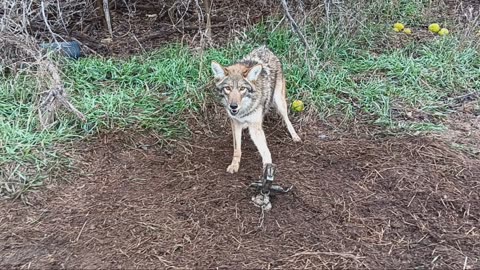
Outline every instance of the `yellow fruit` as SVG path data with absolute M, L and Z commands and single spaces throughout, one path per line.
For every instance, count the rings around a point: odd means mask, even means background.
M 292 103 L 292 107 L 293 111 L 298 112 L 300 112 L 304 110 L 304 103 L 300 100 L 296 100 Z
M 404 33 L 409 35 L 413 33 L 412 32 L 410 28 L 405 28 L 403 31 Z
M 404 25 L 401 23 L 395 23 L 394 25 L 394 29 L 395 28 L 399 30 L 396 32 L 402 31 L 404 29 Z
M 402 30 L 398 30 L 400 29 L 394 27 L 393 30 L 396 32 L 400 32 Z
M 430 32 L 431 31 L 432 33 L 436 33 L 439 32 L 441 28 L 439 24 L 435 23 L 431 24 L 430 24 L 428 28 Z
M 443 28 L 437 33 L 441 36 L 448 35 L 449 34 L 449 30 L 445 28 Z

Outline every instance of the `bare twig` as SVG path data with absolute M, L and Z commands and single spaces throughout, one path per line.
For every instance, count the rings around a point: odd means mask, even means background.
M 315 53 L 311 53 L 311 48 L 306 38 L 300 29 L 298 25 L 290 13 L 288 7 L 286 0 L 281 0 L 282 5 L 285 13 L 285 15 L 289 21 L 294 31 L 300 38 L 306 49 L 305 52 L 305 58 L 306 64 L 309 68 L 309 75 L 312 79 L 315 75 L 314 69 L 312 67 L 312 61 L 318 61 L 317 57 Z
M 307 255 L 313 255 L 315 256 L 319 255 L 334 256 L 346 258 L 355 260 L 359 261 L 358 260 L 365 258 L 366 257 L 357 256 L 350 253 L 331 252 L 313 252 L 303 251 L 305 252 L 301 252 L 293 254 L 292 257 L 295 257 Z
M 45 6 L 44 1 L 41 1 L 41 11 L 42 17 L 46 26 L 50 33 L 51 33 L 52 37 L 56 43 L 58 43 L 57 38 L 56 40 L 55 34 L 52 30 L 48 22 L 45 12 Z
M 198 33 L 200 36 L 200 42 L 202 49 L 204 45 L 204 32 L 202 31 L 202 27 L 204 20 L 204 15 L 201 7 L 199 3 L 199 0 L 195 0 L 195 3 L 198 10 Z
M 281 0 L 282 6 L 284 10 L 285 14 L 287 18 L 290 22 L 294 31 L 295 31 L 300 38 L 302 42 L 307 49 L 308 50 L 310 50 L 310 47 L 304 35 L 300 30 L 297 23 L 296 22 L 290 13 L 288 7 L 286 0 Z
M 76 238 L 75 242 L 79 242 L 78 241 L 84 229 L 87 222 L 87 220 L 86 220 L 83 225 L 78 235 L 77 234 L 77 238 Z M 87 215 L 88 217 L 88 214 Z
M 113 38 L 113 33 L 111 21 L 110 10 L 109 5 L 109 1 L 107 0 L 103 0 L 103 9 L 109 33 L 111 38 Z
M 324 0 L 324 6 L 327 23 L 328 22 L 330 21 L 330 8 L 331 0 Z
M 206 26 L 205 35 L 207 38 L 207 39 L 211 40 L 212 29 L 211 28 L 211 5 L 210 0 L 203 0 L 204 4 L 206 16 Z

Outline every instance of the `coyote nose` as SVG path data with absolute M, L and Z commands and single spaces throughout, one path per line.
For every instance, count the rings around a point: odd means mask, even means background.
M 231 109 L 234 110 L 238 109 L 238 105 L 235 103 L 231 103 L 230 106 Z

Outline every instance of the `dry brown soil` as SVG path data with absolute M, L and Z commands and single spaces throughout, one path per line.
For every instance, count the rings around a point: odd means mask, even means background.
M 430 268 L 447 269 L 480 269 L 480 162 L 453 151 L 441 140 L 421 137 L 402 137 L 356 136 L 351 133 L 340 133 L 319 124 L 302 124 L 294 120 L 304 141 L 301 145 L 293 143 L 278 118 L 272 117 L 266 123 L 269 145 L 278 168 L 276 180 L 281 185 L 295 185 L 291 193 L 273 198 L 273 209 L 265 214 L 263 226 L 259 226 L 261 213 L 250 201 L 254 191 L 247 186 L 259 178 L 261 169 L 260 158 L 246 132 L 240 173 L 232 175 L 225 172 L 232 155 L 230 128 L 225 119 L 212 119 L 197 128 L 192 140 L 161 146 L 155 135 L 120 132 L 100 135 L 87 143 L 77 144 L 66 153 L 78 161 L 72 170 L 63 174 L 63 179 L 29 195 L 31 207 L 18 201 L 0 201 L 0 267 L 47 268 L 92 268 L 229 269 L 363 268 L 378 269 Z
M 81 269 L 116 268 L 205 269 L 209 268 L 230 269 L 362 268 L 377 269 L 434 268 L 441 269 L 480 269 L 480 161 L 469 155 L 451 150 L 451 141 L 478 146 L 478 117 L 468 113 L 470 120 L 452 119 L 455 132 L 469 129 L 474 138 L 455 133 L 437 138 L 358 135 L 354 132 L 337 132 L 321 124 L 305 124 L 299 129 L 304 143 L 294 144 L 276 117 L 266 124 L 269 145 L 278 170 L 276 181 L 282 185 L 295 185 L 291 193 L 273 198 L 273 209 L 265 214 L 263 226 L 259 226 L 262 212 L 249 201 L 254 193 L 247 185 L 259 178 L 261 171 L 260 157 L 246 133 L 240 173 L 232 175 L 225 172 L 232 155 L 230 128 L 225 119 L 210 119 L 197 127 L 192 140 L 163 145 L 154 134 L 123 132 L 104 134 L 66 148 L 64 153 L 77 161 L 72 168 L 61 175 L 62 179 L 28 195 L 30 206 L 19 201 L 0 201 L 0 268 L 70 268 Z M 75 32 L 71 34 L 103 55 L 137 53 L 183 37 L 191 31 L 190 41 L 194 43 L 196 30 L 189 26 L 195 24 L 196 14 L 190 14 L 179 32 L 171 26 L 171 17 L 164 15 L 154 18 L 146 15 L 162 14 L 162 8 L 139 10 L 135 18 L 127 19 L 125 7 L 113 8 L 115 39 L 111 44 L 98 43 L 106 34 L 93 29 Z M 227 7 L 214 7 L 213 22 L 220 35 L 260 20 L 270 7 L 252 5 L 244 9 L 229 1 Z M 233 12 L 245 9 L 246 16 Z

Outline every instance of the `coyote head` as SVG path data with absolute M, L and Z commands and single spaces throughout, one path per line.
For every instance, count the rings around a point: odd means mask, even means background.
M 212 62 L 211 66 L 215 79 L 216 87 L 223 98 L 223 102 L 228 112 L 233 116 L 237 115 L 243 108 L 247 108 L 251 103 L 256 90 L 255 82 L 258 78 L 263 68 L 261 64 L 258 64 L 250 67 L 242 63 L 235 64 L 231 66 L 225 67 L 222 66 L 216 62 Z

